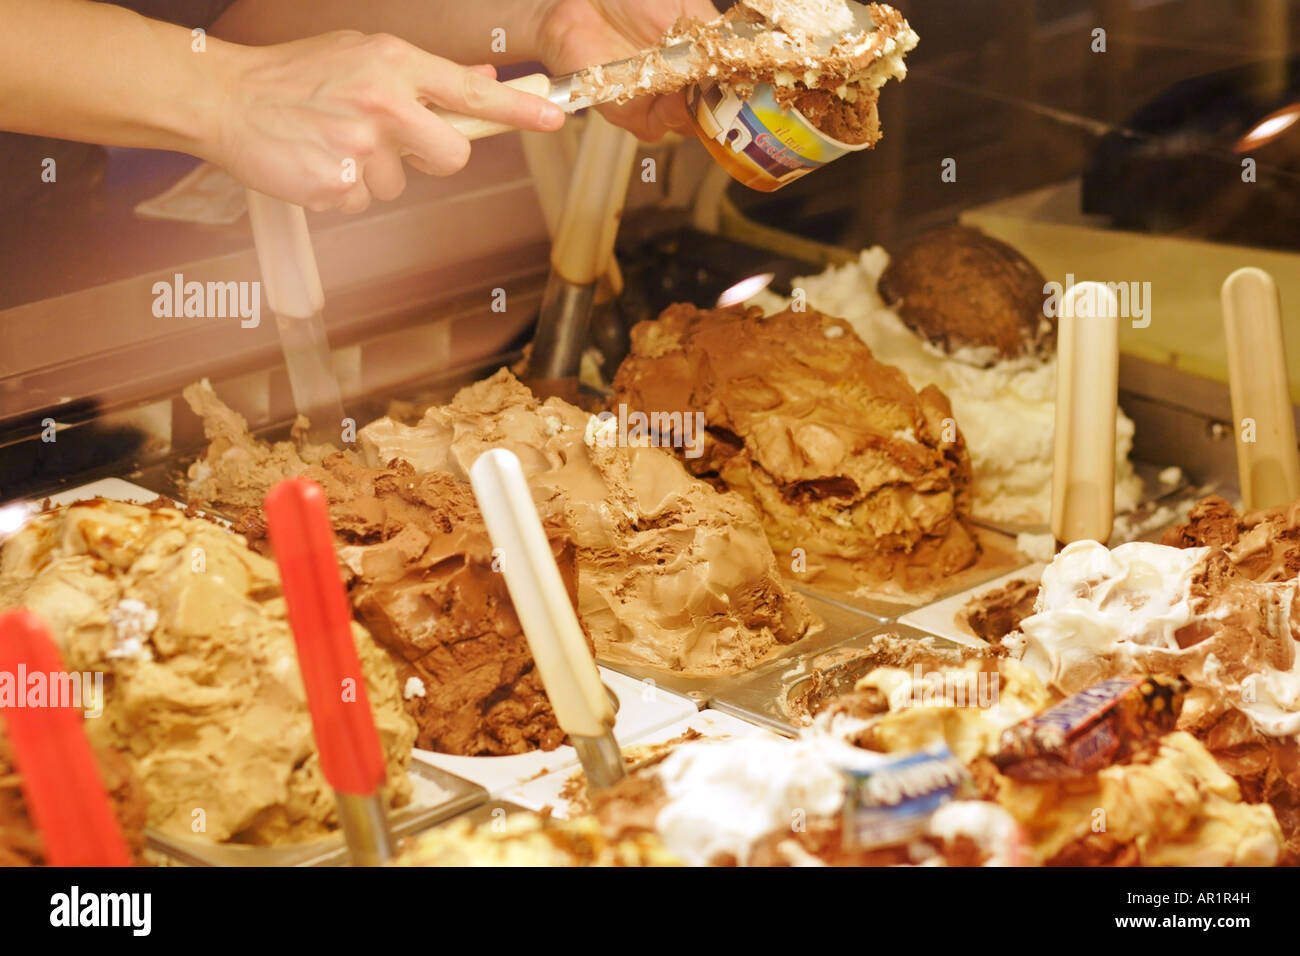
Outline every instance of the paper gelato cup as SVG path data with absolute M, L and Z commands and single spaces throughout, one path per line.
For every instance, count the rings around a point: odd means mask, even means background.
M 688 93 L 688 109 L 698 135 L 715 159 L 735 179 L 754 189 L 767 192 L 775 191 L 847 153 L 865 150 L 869 143 L 849 144 L 833 139 L 818 129 L 797 110 L 783 108 L 777 104 L 771 84 L 758 85 L 749 98 L 743 100 L 715 83 L 693 86 Z

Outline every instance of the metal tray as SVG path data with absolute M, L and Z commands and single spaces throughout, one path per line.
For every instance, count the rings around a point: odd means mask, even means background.
M 602 666 L 640 680 L 653 682 L 657 686 L 687 697 L 702 709 L 719 695 L 739 686 L 757 672 L 766 670 L 796 656 L 809 653 L 835 645 L 864 632 L 880 629 L 881 620 L 862 611 L 826 601 L 819 596 L 805 594 L 810 608 L 824 623 L 823 630 L 786 647 L 779 656 L 759 664 L 756 669 L 731 675 L 704 677 L 689 677 L 650 667 L 598 659 Z
M 864 596 L 848 591 L 843 591 L 792 581 L 793 586 L 803 594 L 864 614 L 883 622 L 895 620 L 905 614 L 971 588 L 1027 564 L 1028 560 L 1018 552 L 1014 538 L 989 528 L 975 525 L 970 528 L 985 551 L 976 565 L 944 579 L 931 591 L 917 594 L 913 600 L 894 599 L 883 595 Z
M 905 638 L 932 640 L 937 648 L 956 648 L 955 644 L 940 637 L 900 624 L 882 626 L 830 647 L 825 647 L 776 664 L 749 675 L 748 679 L 715 696 L 710 703 L 711 707 L 786 736 L 797 736 L 805 724 L 789 714 L 783 704 L 802 682 L 808 679 L 819 664 L 824 666 L 839 657 L 851 657 L 853 652 L 866 649 L 876 634 L 893 633 Z M 870 670 L 870 666 L 847 669 L 841 681 L 843 690 L 851 689 L 856 680 Z
M 149 830 L 146 835 L 149 847 L 180 863 L 196 866 L 229 867 L 290 867 L 347 865 L 348 851 L 341 834 L 307 844 L 271 847 L 210 843 Z M 412 803 L 390 814 L 389 822 L 393 837 L 411 836 L 484 803 L 489 797 L 484 788 L 438 768 L 412 761 L 408 772 L 416 791 Z M 441 798 L 434 797 L 434 802 L 421 802 L 420 796 L 422 788 L 427 794 L 432 787 L 441 792 Z

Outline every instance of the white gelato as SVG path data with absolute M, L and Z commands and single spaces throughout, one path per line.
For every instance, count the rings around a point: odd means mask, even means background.
M 902 368 L 914 389 L 934 384 L 948 396 L 970 452 L 974 471 L 974 515 L 993 522 L 1043 525 L 1050 517 L 1056 361 L 1028 357 L 983 367 L 948 356 L 912 332 L 877 294 L 877 280 L 890 261 L 882 247 L 862 251 L 858 262 L 830 268 L 819 275 L 794 279 L 794 286 L 806 294 L 808 307 L 847 320 L 880 361 Z M 1129 460 L 1135 425 L 1120 411 L 1117 417 L 1116 466 L 1116 512 L 1130 511 L 1140 500 L 1142 485 Z M 771 312 L 786 307 L 790 301 L 764 291 L 749 302 Z M 988 357 L 971 354 L 974 363 Z

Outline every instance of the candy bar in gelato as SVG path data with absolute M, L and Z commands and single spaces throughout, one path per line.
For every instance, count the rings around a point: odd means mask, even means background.
M 1083 866 L 1270 866 L 1278 861 L 1283 837 L 1271 807 L 1245 803 L 1236 782 L 1220 768 L 1205 747 L 1187 732 L 1174 732 L 1160 739 L 1155 749 L 1130 762 L 1116 764 L 1084 777 L 1037 781 L 997 777 L 995 798 L 1023 827 L 1030 861 L 1048 865 Z
M 688 474 L 667 449 L 605 441 L 597 433 L 603 422 L 556 397 L 542 402 L 504 369 L 492 377 L 463 389 L 449 405 L 430 408 L 414 427 L 385 417 L 363 428 L 357 437 L 369 464 L 381 468 L 396 460 L 409 462 L 417 473 L 447 472 L 463 481 L 474 461 L 487 449 L 506 448 L 518 456 L 537 504 L 546 511 L 564 510 L 577 548 L 579 616 L 602 658 L 693 675 L 726 674 L 748 669 L 819 627 L 803 600 L 784 584 L 754 509 L 737 495 L 722 493 Z
M 959 766 L 940 771 L 952 758 L 930 753 L 903 760 L 864 752 L 827 736 L 788 741 L 763 734 L 724 741 L 685 743 L 652 766 L 640 770 L 613 787 L 593 795 L 593 813 L 611 835 L 624 836 L 640 832 L 656 832 L 670 851 L 692 865 L 985 865 L 1013 863 L 1015 823 L 998 806 L 962 799 L 965 775 Z M 880 807 L 864 805 L 863 793 L 896 792 L 905 784 L 912 797 L 920 797 L 938 808 L 922 813 L 886 798 L 891 825 L 879 826 Z M 854 776 L 891 779 L 887 787 L 851 786 Z M 846 798 L 855 802 L 846 815 Z
M 948 229 L 926 234 L 893 262 L 881 247 L 863 251 L 856 262 L 830 268 L 821 274 L 792 280 L 810 308 L 844 318 L 879 361 L 900 368 L 916 390 L 933 386 L 946 395 L 965 440 L 973 467 L 971 513 L 980 519 L 1011 524 L 1046 524 L 1050 515 L 1056 377 L 1055 326 L 1045 315 L 1045 280 L 1030 263 L 1009 247 L 971 229 Z M 1134 438 L 1134 424 L 1120 411 L 1116 427 L 1116 512 L 1126 512 L 1137 506 L 1143 487 L 1129 460 Z M 764 292 L 751 301 L 771 313 L 788 307 L 789 300 Z
M 976 562 L 981 549 L 963 520 L 970 507 L 970 459 L 946 396 L 932 385 L 915 392 L 901 371 L 879 361 L 845 322 L 815 312 L 790 310 L 764 318 L 759 309 L 703 309 L 675 304 L 654 321 L 639 323 L 632 331 L 632 351 L 615 376 L 613 402 L 621 417 L 639 413 L 657 444 L 675 445 L 690 471 L 742 495 L 757 506 L 773 549 L 801 581 L 899 596 L 924 591 Z M 695 420 L 694 446 L 676 440 L 678 427 Z
M 1153 705 L 1143 712 L 1147 723 L 1127 721 L 1117 732 L 1132 733 L 1124 748 L 1096 748 L 1097 722 L 1110 714 L 1097 706 L 1097 693 L 1084 704 L 1059 703 L 1033 673 L 1013 660 L 996 661 L 997 686 L 989 702 L 981 701 L 977 674 L 988 673 L 989 663 L 975 660 L 955 669 L 941 664 L 932 670 L 882 668 L 860 680 L 853 694 L 831 704 L 817 717 L 817 731 L 869 750 L 904 754 L 944 745 L 968 765 L 983 799 L 994 802 L 1017 823 L 1023 836 L 1023 863 L 1043 865 L 1271 865 L 1279 860 L 1284 840 L 1273 809 L 1244 802 L 1241 789 L 1215 762 L 1206 747 L 1187 732 L 1167 732 L 1175 714 Z M 1043 746 L 1065 759 L 1105 757 L 1098 763 L 1064 773 L 1021 774 L 1030 761 L 1044 757 Z M 1107 701 L 1126 703 L 1125 688 L 1143 681 L 1116 681 L 1127 686 L 1104 696 Z M 1056 735 L 1037 732 L 1056 728 Z
M 303 473 L 324 488 L 354 610 L 376 641 L 393 655 L 406 708 L 418 725 L 417 747 L 464 756 L 497 756 L 558 747 L 564 739 L 519 622 L 471 486 L 445 472 L 416 473 L 410 464 L 398 461 L 386 468 L 372 468 L 336 453 Z M 575 547 L 562 512 L 554 509 L 543 514 L 543 528 L 572 600 L 576 597 Z M 260 538 L 260 511 L 247 513 L 242 520 L 252 538 Z
M 46 860 L 42 837 L 30 816 L 21 787 L 21 776 L 14 762 L 12 750 L 4 732 L 3 719 L 0 717 L 0 867 L 45 865 Z M 145 826 L 147 811 L 143 789 L 127 761 L 116 751 L 101 746 L 93 748 L 101 778 L 131 857 L 140 860 L 145 850 Z
M 85 724 L 92 743 L 121 752 L 141 781 L 148 802 L 148 825 L 171 834 L 209 840 L 271 845 L 325 837 L 337 824 L 335 798 L 322 774 L 276 566 L 224 527 L 165 506 L 148 507 L 97 499 L 39 513 L 0 549 L 0 607 L 26 606 L 47 621 L 69 670 L 104 674 L 104 715 Z M 358 624 L 354 636 L 388 770 L 385 797 L 391 807 L 409 802 L 411 787 L 406 771 L 416 727 L 404 711 L 393 663 Z
M 1218 719 L 1228 708 L 1242 711 L 1261 734 L 1285 738 L 1300 733 L 1300 669 L 1296 668 L 1295 642 L 1300 636 L 1300 579 L 1261 583 L 1238 572 L 1235 549 L 1218 547 L 1178 548 L 1136 541 L 1110 550 L 1095 542 L 1082 541 L 1069 544 L 1044 571 L 1035 614 L 1022 621 L 1020 633 L 1006 638 L 1008 645 L 1023 653 L 1023 662 L 1056 690 L 1068 695 L 1107 678 L 1147 674 L 1182 675 L 1192 683 L 1182 726 L 1195 727 Z

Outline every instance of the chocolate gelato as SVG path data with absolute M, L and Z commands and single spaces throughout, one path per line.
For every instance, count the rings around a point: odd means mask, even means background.
M 674 305 L 654 321 L 640 323 L 632 330 L 632 351 L 615 376 L 613 404 L 648 416 L 646 430 L 661 445 L 675 444 L 690 471 L 737 492 L 757 505 L 773 550 L 801 581 L 900 597 L 929 589 L 977 561 L 980 548 L 963 522 L 970 505 L 971 462 L 946 397 L 933 385 L 916 393 L 899 370 L 879 362 L 845 322 L 814 312 L 787 311 L 765 318 L 757 308 L 701 310 L 689 305 Z M 704 419 L 696 448 L 675 440 L 673 416 Z
M 1161 543 L 1177 548 L 1208 547 L 1222 548 L 1237 574 L 1261 583 L 1290 581 L 1300 573 L 1300 502 L 1283 507 L 1240 514 L 1222 497 L 1213 494 L 1198 502 L 1191 511 L 1186 522 L 1166 531 Z
M 1241 711 L 1231 710 L 1220 714 L 1206 713 L 1190 726 L 1215 757 L 1220 766 L 1235 778 L 1249 802 L 1266 802 L 1272 806 L 1285 835 L 1284 861 L 1300 864 L 1300 749 L 1295 736 L 1264 733 Z M 1221 550 L 1234 574 L 1262 583 L 1283 583 L 1293 581 L 1300 570 L 1300 504 L 1239 515 L 1223 497 L 1209 496 L 1197 504 L 1190 513 L 1187 522 L 1167 531 L 1162 543 L 1179 548 L 1208 547 Z
M 999 645 L 1003 638 L 1017 630 L 1024 619 L 1034 613 L 1039 587 L 1038 580 L 1018 579 L 971 599 L 958 614 L 959 623 L 963 623 L 977 636 L 993 645 Z
M 21 781 L 0 718 L 0 867 L 44 865 L 45 859 L 41 837 L 29 815 L 21 788 Z M 146 803 L 142 787 L 124 758 L 111 749 L 96 746 L 95 752 L 101 777 L 132 858 L 139 860 L 145 848 Z
M 404 461 L 375 470 L 336 453 L 304 474 L 322 485 L 328 498 L 341 561 L 350 576 L 349 594 L 357 615 L 378 642 L 393 654 L 406 708 L 418 725 L 417 747 L 464 756 L 497 756 L 558 747 L 564 740 L 511 601 L 471 486 L 445 472 L 417 473 Z M 575 547 L 561 512 L 544 514 L 544 527 L 571 598 L 576 600 Z
M 103 673 L 106 692 L 103 717 L 86 722 L 91 743 L 122 753 L 144 785 L 150 826 L 175 835 L 258 844 L 300 842 L 324 837 L 337 825 L 335 799 L 321 771 L 276 565 L 248 548 L 243 538 L 210 521 L 191 518 L 171 507 L 143 507 L 99 498 L 39 514 L 0 548 L 0 608 L 26 606 L 46 620 L 69 670 Z M 409 802 L 412 787 L 405 772 L 416 729 L 402 708 L 397 678 L 389 658 L 358 624 L 353 632 L 388 767 L 387 802 L 392 807 Z
M 1045 315 L 1044 304 L 1046 279 L 1033 264 L 1012 247 L 973 228 L 954 226 L 925 233 L 893 258 L 880 277 L 878 288 L 882 300 L 918 335 L 948 354 L 973 350 L 988 358 L 984 365 L 1030 355 L 1046 357 L 1055 353 L 1056 320 Z
M 361 429 L 358 440 L 371 466 L 384 466 L 395 460 L 408 461 L 418 473 L 447 472 L 463 480 L 480 453 L 500 446 L 517 454 L 535 498 L 544 512 L 565 511 L 577 549 L 579 615 L 601 658 L 664 669 L 690 675 L 727 674 L 747 669 L 809 633 L 818 625 L 807 606 L 783 583 L 753 508 L 737 496 L 721 493 L 690 476 L 667 450 L 641 445 L 630 447 L 603 440 L 600 420 L 557 398 L 542 402 L 505 370 L 462 390 L 449 405 L 431 408 L 414 427 L 383 418 Z

